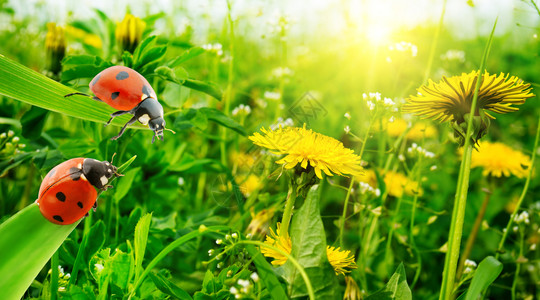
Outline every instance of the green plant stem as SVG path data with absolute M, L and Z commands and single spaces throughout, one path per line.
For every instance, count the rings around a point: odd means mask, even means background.
M 540 116 L 539 116 L 534 146 L 532 150 L 531 165 L 527 176 L 526 181 L 519 199 L 514 210 L 511 215 L 506 227 L 506 230 L 503 231 L 503 235 L 497 249 L 495 257 L 497 260 L 502 252 L 503 254 L 503 247 L 506 240 L 508 234 L 518 212 L 527 193 L 532 176 L 534 169 L 536 159 L 536 155 L 538 147 L 540 136 Z
M 340 247 L 342 248 L 344 247 L 343 238 L 344 230 L 346 219 L 348 204 L 351 195 L 351 191 L 353 186 L 355 182 L 355 178 L 353 177 L 352 176 L 347 192 L 345 200 L 344 205 L 342 216 L 340 222 L 340 228 L 339 235 Z M 369 134 L 371 130 L 372 124 L 371 122 L 370 122 L 367 130 L 364 136 L 362 143 L 361 149 L 359 155 L 360 160 L 362 159 L 366 144 L 369 137 Z
M 293 258 L 290 254 L 280 249 L 264 243 L 259 241 L 243 240 L 236 243 L 239 244 L 249 244 L 270 249 L 277 252 L 286 257 L 300 273 L 306 285 L 308 293 L 310 299 L 316 299 L 312 285 L 308 276 L 303 267 L 299 264 L 297 260 Z
M 297 196 L 297 192 L 294 184 L 291 183 L 288 193 L 286 201 L 285 209 L 283 215 L 280 230 L 280 234 L 284 234 L 284 238 L 288 236 L 288 230 L 290 223 L 292 215 L 292 211 L 294 206 L 295 200 Z
M 231 2 L 227 0 L 227 4 L 228 10 L 227 17 L 229 28 L 229 47 L 230 57 L 228 69 L 228 81 L 225 95 L 224 96 L 224 112 L 227 116 L 230 111 L 230 105 L 232 98 L 232 90 L 234 79 L 234 48 L 235 39 L 234 26 L 234 22 L 231 15 Z M 227 128 L 223 127 L 222 129 L 221 136 L 220 150 L 221 154 L 221 161 L 224 166 L 227 166 L 227 151 L 226 147 L 227 141 Z
M 474 94 L 468 116 L 467 127 L 463 149 L 463 157 L 460 167 L 454 204 L 448 241 L 448 249 L 446 254 L 440 293 L 439 299 L 449 300 L 453 299 L 453 290 L 460 249 L 465 212 L 469 183 L 470 168 L 473 145 L 471 140 L 473 133 L 473 122 L 477 106 L 479 89 L 481 85 L 486 63 L 490 50 L 493 37 L 497 22 L 496 20 L 485 48 L 478 74 Z
M 57 251 L 52 255 L 51 260 L 51 271 L 50 298 L 52 300 L 56 300 L 58 297 L 58 289 L 59 283 L 58 285 L 59 271 L 59 258 L 58 251 Z
M 520 231 L 519 254 L 518 259 L 516 262 L 516 269 L 515 271 L 511 289 L 511 299 L 514 300 L 516 299 L 516 292 L 517 284 L 521 267 L 521 258 L 523 257 L 524 233 L 522 227 L 518 230 Z
M 466 243 L 465 247 L 458 264 L 457 273 L 456 278 L 457 280 L 456 285 L 461 278 L 463 271 L 465 262 L 469 257 L 472 251 L 478 232 L 480 228 L 491 197 L 492 192 L 488 189 L 483 201 L 482 205 L 478 213 Z

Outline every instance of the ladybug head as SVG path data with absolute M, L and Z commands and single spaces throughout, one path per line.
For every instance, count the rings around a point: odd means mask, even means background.
M 86 158 L 83 163 L 83 173 L 87 180 L 94 186 L 98 189 L 102 190 L 106 189 L 110 179 L 113 175 L 117 174 L 117 168 L 107 161 L 100 161 L 90 158 Z
M 162 116 L 149 120 L 148 127 L 155 132 L 155 134 L 152 139 L 152 143 L 154 143 L 156 136 L 160 139 L 163 140 L 163 131 L 165 128 L 165 121 Z

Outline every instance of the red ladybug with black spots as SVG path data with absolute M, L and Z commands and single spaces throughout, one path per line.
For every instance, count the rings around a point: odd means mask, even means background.
M 89 158 L 75 158 L 64 162 L 53 168 L 46 176 L 42 182 L 39 191 L 39 196 L 36 202 L 39 205 L 40 211 L 44 217 L 55 224 L 66 225 L 74 223 L 86 215 L 91 208 L 95 206 L 98 194 L 98 190 L 102 191 L 108 188 L 109 179 L 114 175 L 120 176 L 117 172 L 117 168 L 107 161 L 100 161 Z
M 165 129 L 165 122 L 163 118 L 163 108 L 157 99 L 156 93 L 145 78 L 136 71 L 130 68 L 122 66 L 114 66 L 106 69 L 101 72 L 92 79 L 89 86 L 94 95 L 93 99 L 104 102 L 110 106 L 119 110 L 111 114 L 111 119 L 105 124 L 108 125 L 115 117 L 126 114 L 132 114 L 133 116 L 122 128 L 119 134 L 111 139 L 116 140 L 124 133 L 126 127 L 138 121 L 144 125 L 148 125 L 155 133 L 152 139 L 152 144 L 156 137 L 163 139 L 163 131 Z M 80 95 L 90 96 L 83 93 L 72 93 L 65 96 Z

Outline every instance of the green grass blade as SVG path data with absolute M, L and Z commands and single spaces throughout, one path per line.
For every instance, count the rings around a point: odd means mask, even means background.
M 135 230 L 134 243 L 135 249 L 134 247 L 135 257 L 135 281 L 137 281 L 142 271 L 142 263 L 144 256 L 146 248 L 150 224 L 152 220 L 152 214 L 148 213 L 142 217 L 137 224 Z
M 2 256 L 0 264 L 0 299 L 20 299 L 31 284 L 34 279 L 67 237 L 79 223 L 79 221 L 69 225 L 58 225 L 51 222 L 44 218 L 40 213 L 38 205 L 33 203 L 16 214 L 0 225 L 0 252 Z
M 109 115 L 116 110 L 104 103 L 92 100 L 84 96 L 74 96 L 64 99 L 64 95 L 77 91 L 61 84 L 49 78 L 18 63 L 11 60 L 0 54 L 0 94 L 26 103 L 69 116 L 104 124 L 110 117 Z M 122 126 L 132 117 L 127 115 L 116 117 L 111 123 L 111 125 Z M 141 125 L 134 125 L 133 128 L 146 128 Z

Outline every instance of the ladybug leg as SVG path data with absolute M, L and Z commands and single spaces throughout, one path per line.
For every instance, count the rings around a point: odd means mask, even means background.
M 134 116 L 124 125 L 118 135 L 112 138 L 111 139 L 111 140 L 115 140 L 119 138 L 124 132 L 127 127 L 127 126 L 131 125 L 137 121 L 136 117 Z
M 110 124 L 110 123 L 115 117 L 129 113 L 131 112 L 129 111 L 117 111 L 115 112 L 110 115 L 111 117 L 107 123 L 104 125 L 106 126 Z
M 82 96 L 93 97 L 89 95 L 84 93 L 78 92 L 74 92 L 76 93 L 71 93 L 64 96 L 66 99 L 66 97 L 70 97 L 76 95 L 80 95 Z

